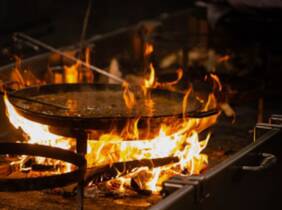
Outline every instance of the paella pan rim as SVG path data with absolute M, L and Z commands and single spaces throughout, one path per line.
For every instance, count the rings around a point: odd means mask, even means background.
M 178 114 L 165 114 L 154 116 L 125 116 L 117 117 L 119 116 L 107 117 L 99 117 L 101 116 L 93 117 L 65 116 L 48 114 L 27 109 L 20 106 L 12 99 L 10 101 L 15 108 L 18 113 L 29 120 L 52 126 L 67 127 L 87 129 L 109 127 L 109 124 L 114 123 L 118 125 L 124 125 L 128 120 L 137 118 L 141 121 L 145 121 L 149 119 L 155 121 L 165 118 L 176 118 L 183 117 L 182 112 Z M 112 90 L 121 90 L 122 87 L 120 85 L 110 84 L 93 84 L 78 83 L 74 84 L 50 84 L 46 85 L 34 86 L 22 89 L 14 92 L 15 95 L 27 96 L 28 97 L 34 95 L 42 90 L 49 92 L 53 92 L 65 90 L 69 91 L 71 90 L 75 90 L 86 87 L 94 88 L 98 90 L 105 90 L 106 88 Z M 185 115 L 191 118 L 199 118 L 206 117 L 214 115 L 218 113 L 217 108 L 205 111 L 201 111 L 201 107 L 199 104 L 194 111 L 188 112 L 187 111 Z M 168 93 L 178 97 L 183 97 L 183 94 L 176 92 L 172 92 L 167 90 L 159 89 L 151 89 L 154 91 L 164 94 Z

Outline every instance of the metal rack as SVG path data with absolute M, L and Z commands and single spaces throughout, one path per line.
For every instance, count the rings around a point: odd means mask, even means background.
M 22 155 L 39 156 L 63 161 L 74 165 L 77 167 L 74 171 L 64 173 L 47 176 L 16 178 L 4 178 L 0 179 L 0 191 L 5 192 L 25 191 L 38 190 L 65 186 L 74 183 L 78 183 L 80 188 L 81 184 L 83 184 L 84 176 L 86 168 L 86 163 L 85 159 L 82 155 L 66 150 L 58 148 L 48 146 L 31 144 L 25 143 L 7 143 L 3 142 L 5 143 L 0 143 L 0 155 Z M 83 209 L 83 194 L 78 192 L 78 209 Z

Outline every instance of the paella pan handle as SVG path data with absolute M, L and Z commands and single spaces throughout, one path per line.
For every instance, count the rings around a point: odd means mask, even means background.
M 242 170 L 247 171 L 252 171 L 254 172 L 263 171 L 271 167 L 276 164 L 277 160 L 277 157 L 275 155 L 268 153 L 260 153 L 259 156 L 261 156 L 263 158 L 260 163 L 259 165 L 255 166 L 242 166 Z
M 216 109 L 212 109 L 207 111 L 199 112 L 195 111 L 186 113 L 185 117 L 186 115 L 186 117 L 195 118 L 202 118 L 211 116 L 215 115 L 219 113 L 219 110 L 215 108 Z

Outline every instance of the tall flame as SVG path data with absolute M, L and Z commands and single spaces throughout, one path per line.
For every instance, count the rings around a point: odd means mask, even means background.
M 182 105 L 182 110 L 183 118 L 185 118 L 186 110 L 187 110 L 188 98 L 192 91 L 192 87 L 190 87 L 186 92 L 183 98 Z
M 122 84 L 123 88 L 123 98 L 127 108 L 131 110 L 135 104 L 135 96 L 133 92 L 129 89 L 129 87 L 128 83 L 125 82 Z
M 152 88 L 154 87 L 155 77 L 155 70 L 152 63 L 151 63 L 149 67 L 150 71 L 149 76 L 149 78 L 144 80 L 144 84 L 145 88 Z

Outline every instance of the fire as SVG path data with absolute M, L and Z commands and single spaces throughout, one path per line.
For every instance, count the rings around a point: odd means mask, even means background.
M 90 49 L 86 47 L 85 54 L 85 61 L 88 65 L 84 68 L 81 67 L 79 62 L 76 63 L 70 66 L 65 65 L 63 68 L 63 71 L 56 71 L 52 72 L 48 71 L 48 72 L 45 76 L 46 81 L 50 81 L 50 82 L 55 84 L 68 83 L 93 83 L 94 79 L 94 74 L 89 67 L 91 62 L 90 57 Z M 39 79 L 28 69 L 23 69 L 21 66 L 21 59 L 16 56 L 15 59 L 15 67 L 11 70 L 10 80 L 14 83 L 10 86 L 14 89 L 18 89 L 34 85 L 41 85 L 47 83 Z
M 177 79 L 173 81 L 160 83 L 161 82 L 157 82 L 155 86 L 155 87 L 160 88 L 167 89 L 173 91 L 175 90 L 175 87 L 174 86 L 179 83 L 180 79 L 181 80 L 183 76 L 183 70 L 182 68 L 178 68 L 176 72 L 177 74 Z
M 102 134 L 98 140 L 88 140 L 88 151 L 86 156 L 89 167 L 94 167 L 113 164 L 113 163 L 133 160 L 150 159 L 170 157 L 178 157 L 178 162 L 163 166 L 150 169 L 145 167 L 147 169 L 141 168 L 123 177 L 117 177 L 117 181 L 123 180 L 120 189 L 124 189 L 127 182 L 124 180 L 138 176 L 147 178 L 142 179 L 142 188 L 154 192 L 158 192 L 161 188 L 161 183 L 170 177 L 179 174 L 199 174 L 207 166 L 208 162 L 207 156 L 201 153 L 207 145 L 210 135 L 208 135 L 202 142 L 197 134 L 215 122 L 216 116 L 202 119 L 182 119 L 174 120 L 173 123 L 162 124 L 159 130 L 152 139 L 139 139 L 139 133 L 138 120 L 135 120 L 128 124 L 126 128 L 119 134 L 114 133 L 108 133 Z M 28 141 L 31 143 L 43 144 L 68 149 L 72 148 L 70 139 L 50 133 L 48 126 L 31 121 L 19 115 L 5 95 L 5 103 L 10 121 L 16 128 L 21 128 L 29 137 Z M 135 139 L 130 141 L 124 141 L 127 138 Z M 213 102 L 212 96 L 209 103 Z M 142 170 L 143 175 L 140 174 Z
M 149 76 L 149 78 L 144 80 L 144 87 L 148 89 L 149 88 L 153 88 L 155 83 L 155 70 L 152 63 L 151 63 L 149 67 L 150 71 Z
M 98 141 L 89 141 L 89 150 L 87 156 L 88 166 L 95 167 L 101 165 L 110 165 L 116 162 L 121 162 L 133 160 L 152 159 L 170 157 L 179 157 L 179 162 L 161 167 L 150 169 L 146 168 L 146 172 L 149 177 L 144 187 L 146 190 L 150 190 L 154 192 L 160 190 L 160 180 L 165 180 L 170 177 L 179 174 L 198 174 L 205 168 L 208 163 L 207 156 L 201 153 L 207 145 L 210 135 L 207 136 L 205 140 L 200 141 L 198 134 L 201 130 L 207 128 L 210 124 L 203 125 L 200 119 L 185 119 L 185 121 L 179 120 L 177 130 L 174 126 L 166 125 L 162 125 L 157 135 L 153 139 L 125 141 L 120 135 L 114 134 L 108 134 L 102 135 Z M 135 124 L 133 131 L 137 130 L 138 126 Z M 210 120 L 205 123 L 214 123 L 214 120 Z M 127 176 L 136 176 L 137 172 L 134 173 Z M 214 116 L 210 118 L 217 118 Z
M 226 62 L 230 60 L 231 58 L 231 56 L 229 55 L 222 55 L 224 56 L 220 56 L 217 60 L 219 60 L 217 61 L 221 63 L 222 62 Z
M 156 76 L 155 69 L 152 63 L 150 63 L 149 68 L 150 71 L 148 77 L 144 79 L 144 84 L 143 82 L 142 88 L 145 98 L 146 98 L 145 103 L 146 108 L 148 111 L 148 113 L 153 113 L 154 109 L 154 102 L 151 98 L 150 89 L 155 88 L 167 89 L 172 91 L 176 89 L 172 86 L 176 85 L 182 78 L 183 76 L 183 71 L 181 68 L 177 69 L 176 74 L 177 72 L 177 79 L 174 81 L 169 82 L 165 82 L 161 83 L 156 80 Z
M 150 71 L 149 76 L 147 79 L 144 79 L 144 84 L 141 86 L 145 97 L 145 104 L 147 111 L 147 112 L 149 115 L 153 113 L 154 109 L 154 103 L 152 99 L 151 100 L 151 95 L 150 90 L 151 88 L 155 88 L 156 86 L 155 87 L 156 82 L 155 77 L 155 70 L 152 63 L 150 63 L 149 67 Z
M 213 74 L 210 74 L 210 77 L 214 80 L 218 87 L 218 90 L 221 91 L 222 91 L 222 85 L 217 75 Z
M 90 48 L 86 48 L 85 51 L 85 62 L 87 65 L 84 70 L 83 67 L 79 72 L 79 82 L 93 83 L 94 79 L 94 74 L 89 67 L 91 64 L 91 52 Z
M 78 63 L 75 64 L 71 66 L 64 66 L 64 73 L 65 79 L 65 83 L 78 83 L 79 79 L 79 73 L 78 68 L 80 64 Z
M 183 70 L 182 68 L 178 68 L 176 72 L 177 76 L 176 80 L 167 82 L 158 82 L 156 79 L 156 72 L 154 67 L 152 63 L 150 63 L 149 67 L 150 71 L 148 77 L 149 78 L 144 79 L 144 83 L 143 88 L 145 96 L 147 92 L 147 89 L 152 88 L 158 88 L 167 89 L 172 91 L 176 89 L 175 88 L 174 86 L 179 83 L 183 76 Z
M 160 191 L 161 188 L 157 185 L 158 183 L 158 181 L 160 177 L 161 172 L 161 168 L 159 167 L 152 170 L 152 175 L 149 181 L 147 183 L 146 181 L 145 188 L 146 189 L 148 189 L 152 191 L 152 192 L 156 192 Z
M 152 44 L 147 42 L 146 44 L 145 42 L 145 50 L 144 55 L 147 56 L 151 55 L 153 53 L 154 49 L 153 45 Z
M 188 98 L 192 90 L 192 87 L 190 87 L 186 92 L 183 98 L 182 106 L 182 110 L 183 118 L 185 118 L 185 116 L 187 108 Z
M 94 74 L 89 67 L 91 61 L 90 58 L 90 48 L 86 48 L 85 53 L 85 61 L 88 65 L 86 67 L 82 67 L 79 62 L 76 63 L 70 66 L 64 66 L 64 71 L 60 73 L 61 72 L 57 72 L 53 73 L 54 75 L 53 83 L 57 83 L 55 84 L 62 83 L 87 83 L 93 83 L 94 79 Z
M 200 139 L 199 133 L 211 126 L 216 122 L 218 115 L 208 117 L 199 119 L 187 118 L 185 114 L 190 94 L 194 90 L 190 87 L 186 92 L 183 98 L 183 118 L 165 119 L 158 128 L 153 127 L 148 121 L 148 128 L 151 135 L 142 136 L 143 128 L 139 124 L 139 118 L 129 120 L 124 128 L 120 131 L 112 130 L 106 133 L 100 133 L 97 139 L 89 139 L 87 147 L 87 152 L 86 156 L 88 167 L 98 167 L 123 162 L 136 160 L 166 158 L 176 158 L 177 161 L 162 166 L 154 167 L 145 166 L 136 168 L 125 175 L 119 175 L 105 184 L 109 187 L 112 187 L 118 183 L 118 191 L 123 192 L 130 188 L 133 181 L 142 190 L 149 190 L 155 193 L 159 192 L 164 181 L 175 175 L 189 175 L 198 174 L 206 168 L 208 163 L 208 156 L 202 153 L 207 146 L 211 135 L 209 133 L 204 139 Z M 32 144 L 42 144 L 72 150 L 74 139 L 68 138 L 51 133 L 48 126 L 27 119 L 20 115 L 13 106 L 5 94 L 4 99 L 6 107 L 6 113 L 12 125 L 17 128 L 21 128 L 27 137 L 27 141 Z M 153 111 L 155 103 L 151 98 L 150 89 L 155 88 L 171 88 L 181 80 L 183 73 L 182 69 L 177 69 L 177 80 L 165 83 L 161 83 L 157 81 L 153 64 L 150 64 L 148 77 L 144 79 L 142 89 L 146 98 L 146 106 L 149 110 Z M 72 66 L 64 68 L 64 81 L 67 83 L 76 83 L 81 80 L 78 69 L 80 63 L 77 63 Z M 125 104 L 130 111 L 136 105 L 135 94 L 130 90 L 129 84 L 125 83 L 122 85 L 123 91 L 123 97 Z M 216 98 L 212 92 L 206 100 L 203 111 L 206 111 L 217 106 Z M 219 90 L 223 90 L 219 79 L 215 74 L 210 75 Z M 67 107 L 71 109 L 75 109 L 76 105 L 73 101 L 68 101 Z M 153 48 L 148 47 L 148 53 L 152 53 Z M 66 166 L 66 170 L 70 170 L 70 166 Z M 88 83 L 94 78 L 89 77 Z M 37 161 L 45 162 L 41 158 Z
M 10 77 L 13 84 L 12 83 L 11 88 L 16 89 L 25 88 L 23 87 L 39 84 L 44 82 L 41 81 L 37 78 L 35 76 L 32 72 L 27 69 L 23 69 L 21 65 L 21 60 L 20 58 L 16 56 L 15 59 L 15 67 L 12 69 Z
M 123 139 L 138 139 L 139 137 L 139 131 L 138 126 L 139 118 L 136 119 L 128 120 L 120 135 Z
M 127 108 L 131 110 L 135 104 L 135 96 L 133 92 L 131 91 L 130 91 L 128 83 L 125 82 L 122 84 L 123 88 L 123 98 Z
M 155 86 L 155 71 L 154 67 L 152 63 L 150 63 L 149 66 L 149 73 L 148 78 L 145 78 L 144 80 L 144 84 L 142 86 L 144 93 L 145 96 L 147 96 L 147 90 L 151 88 L 154 88 Z M 145 50 L 144 55 L 147 56 L 153 53 L 154 50 L 153 45 L 147 42 L 145 44 Z
M 19 115 L 15 109 L 9 101 L 7 95 L 4 95 L 4 101 L 6 108 L 6 113 L 12 125 L 16 128 L 20 128 L 22 129 L 24 133 L 28 135 L 28 140 L 27 138 L 28 143 L 35 144 L 39 144 L 56 147 L 64 149 L 71 149 L 71 140 L 67 138 L 53 134 L 50 132 L 48 126 L 35 122 L 29 120 Z M 65 163 L 64 164 L 65 170 L 63 171 L 67 172 L 71 170 L 71 164 Z M 36 157 L 37 162 L 42 163 L 43 163 L 47 160 L 44 158 Z M 59 162 L 61 161 L 56 161 L 52 163 L 55 164 L 63 164 Z
M 24 87 L 25 85 L 25 81 L 21 73 L 20 74 L 21 64 L 21 59 L 19 57 L 15 57 L 16 60 L 15 65 L 15 69 L 14 67 L 11 73 L 11 79 L 12 81 L 16 81 L 18 83 L 19 87 Z
M 55 84 L 59 84 L 63 83 L 63 75 L 61 73 L 55 72 L 56 73 L 52 73 L 54 74 L 53 79 L 53 83 Z

